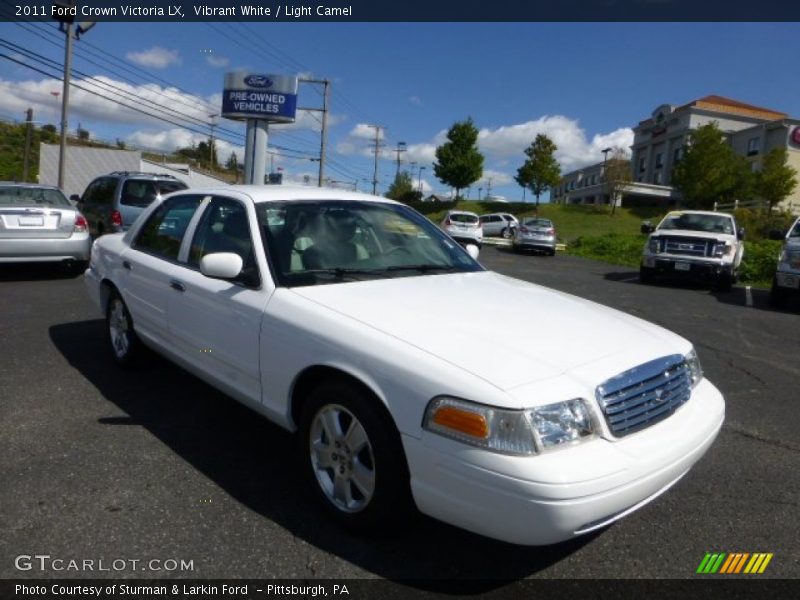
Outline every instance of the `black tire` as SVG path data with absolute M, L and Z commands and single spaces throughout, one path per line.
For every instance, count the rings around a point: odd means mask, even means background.
M 311 391 L 304 404 L 300 424 L 300 442 L 307 482 L 327 513 L 346 527 L 360 531 L 382 531 L 393 530 L 406 521 L 412 513 L 413 502 L 411 498 L 408 469 L 399 433 L 384 407 L 364 389 L 346 380 L 332 379 L 320 384 Z
M 785 307 L 787 298 L 787 292 L 782 288 L 778 286 L 775 278 L 773 278 L 772 286 L 770 291 L 769 298 L 769 302 L 770 306 L 777 308 L 781 308 Z
M 113 360 L 122 367 L 130 367 L 139 363 L 144 352 L 144 348 L 134 330 L 132 320 L 126 305 L 117 291 L 113 289 L 109 298 L 106 311 L 106 334 Z
M 731 290 L 733 283 L 733 277 L 728 273 L 722 273 L 717 276 L 714 286 L 715 290 L 721 292 L 727 292 Z
M 640 266 L 639 281 L 644 284 L 648 284 L 652 283 L 655 279 L 655 269 L 643 266 Z

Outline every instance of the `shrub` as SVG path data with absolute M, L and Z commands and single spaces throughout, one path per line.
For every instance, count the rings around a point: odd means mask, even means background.
M 646 236 L 639 234 L 630 234 L 608 233 L 600 236 L 583 236 L 576 239 L 567 249 L 570 254 L 620 265 L 635 267 L 639 265 Z
M 743 261 L 740 270 L 740 280 L 743 282 L 762 285 L 766 285 L 770 283 L 776 270 L 777 262 L 777 258 L 781 248 L 782 242 L 770 240 L 761 240 L 759 241 L 746 241 Z
M 768 212 L 762 209 L 736 209 L 733 213 L 739 226 L 744 228 L 746 233 L 746 238 L 753 241 L 767 239 L 771 230 L 779 230 L 785 233 L 794 221 L 794 217 L 789 211 L 776 211 Z

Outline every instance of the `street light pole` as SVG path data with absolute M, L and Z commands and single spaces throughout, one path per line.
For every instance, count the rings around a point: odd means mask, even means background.
M 609 147 L 600 151 L 604 154 L 603 169 L 602 177 L 603 185 L 603 191 L 605 195 L 607 187 L 606 165 L 607 163 L 607 154 L 613 150 Z
M 426 166 L 420 166 L 419 171 L 419 175 L 418 188 L 420 193 L 422 193 L 422 171 L 426 169 Z

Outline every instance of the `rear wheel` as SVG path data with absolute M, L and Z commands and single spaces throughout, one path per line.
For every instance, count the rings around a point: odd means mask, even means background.
M 106 326 L 107 336 L 114 360 L 119 366 L 130 366 L 136 363 L 141 357 L 143 350 L 141 343 L 135 333 L 131 317 L 127 307 L 118 292 L 114 289 L 111 293 L 107 307 L 106 316 Z
M 320 384 L 310 393 L 303 410 L 300 431 L 308 482 L 328 513 L 347 527 L 361 530 L 391 528 L 401 523 L 410 513 L 411 501 L 408 470 L 399 434 L 378 400 L 359 387 L 344 380 L 330 380 Z

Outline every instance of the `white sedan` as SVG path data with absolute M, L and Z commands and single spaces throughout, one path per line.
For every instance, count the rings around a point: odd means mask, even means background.
M 300 437 L 306 475 L 323 506 L 342 523 L 366 529 L 399 522 L 414 508 L 446 522 L 499 540 L 532 545 L 555 543 L 602 527 L 645 505 L 678 481 L 712 444 L 724 420 L 724 398 L 704 376 L 691 344 L 681 337 L 632 316 L 569 295 L 486 271 L 468 252 L 414 210 L 386 199 L 332 189 L 239 186 L 177 192 L 149 207 L 128 232 L 104 236 L 95 242 L 85 280 L 89 292 L 106 317 L 110 352 L 119 365 L 132 364 L 146 345 Z M 499 314 L 518 325 L 514 337 L 498 330 L 487 316 Z

